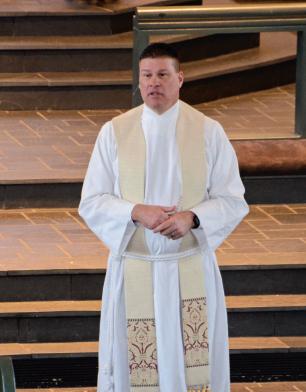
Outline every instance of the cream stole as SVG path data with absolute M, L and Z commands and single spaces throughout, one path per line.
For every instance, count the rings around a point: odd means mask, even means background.
M 125 293 L 131 391 L 144 392 L 150 391 L 155 392 L 159 391 L 157 351 L 153 294 L 152 271 L 152 262 L 140 260 L 136 258 L 125 258 Z M 209 368 L 208 331 L 206 311 L 206 300 L 204 276 L 201 254 L 199 253 L 178 260 L 183 324 L 186 386 L 209 384 Z M 188 210 L 202 202 L 205 194 L 207 177 L 206 158 L 204 135 L 204 126 L 205 116 L 180 100 L 180 107 L 176 130 L 181 164 L 183 199 L 182 210 Z M 120 185 L 122 198 L 137 204 L 144 204 L 145 182 L 146 144 L 141 125 L 141 120 L 143 105 L 142 105 L 120 116 L 113 119 L 113 123 L 117 146 Z M 146 244 L 144 227 L 140 225 L 129 242 L 126 252 L 150 255 Z M 183 252 L 199 246 L 196 238 L 190 231 L 184 238 L 179 251 Z

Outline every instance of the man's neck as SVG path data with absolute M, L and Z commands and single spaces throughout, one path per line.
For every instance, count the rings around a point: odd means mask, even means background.
M 152 108 L 149 107 L 145 104 L 144 103 L 145 108 L 145 112 L 146 112 L 155 116 L 165 117 L 173 113 L 178 109 L 179 105 L 179 100 L 177 100 L 177 102 L 168 109 L 167 110 L 162 112 L 163 113 L 158 112 Z

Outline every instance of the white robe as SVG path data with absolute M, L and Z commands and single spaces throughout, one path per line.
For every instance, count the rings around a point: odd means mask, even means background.
M 243 198 L 244 188 L 240 179 L 236 155 L 220 124 L 206 116 L 204 130 L 207 159 L 207 190 L 203 202 L 191 209 L 200 219 L 201 227 L 193 231 L 197 238 L 201 247 L 206 286 L 210 360 L 211 392 L 230 392 L 228 335 L 226 305 L 221 277 L 214 252 L 248 212 L 248 208 Z M 84 183 L 79 212 L 90 228 L 111 250 L 107 271 L 111 271 L 112 263 L 112 254 L 121 255 L 124 251 L 137 226 L 131 221 L 131 214 L 134 204 L 121 199 L 118 172 L 118 159 L 112 122 L 108 122 L 103 127 L 97 139 Z M 184 371 L 184 359 L 181 320 L 178 269 L 177 261 L 153 261 L 153 279 L 160 392 L 187 392 Z M 147 146 L 145 204 L 152 205 L 171 206 L 176 205 L 181 195 L 181 176 L 179 155 L 175 129 L 179 110 L 178 102 L 163 115 L 158 115 L 145 106 L 142 117 L 142 124 Z M 119 265 L 115 276 L 114 315 L 113 376 L 114 392 L 129 392 L 129 378 L 124 285 L 124 259 Z M 107 361 L 106 356 L 108 329 L 108 313 L 110 282 L 110 273 L 107 273 L 103 291 L 100 333 L 98 392 L 103 392 L 107 382 L 107 377 L 102 370 Z M 177 253 L 182 240 L 170 240 L 163 236 L 146 229 L 146 239 L 149 250 L 152 254 Z

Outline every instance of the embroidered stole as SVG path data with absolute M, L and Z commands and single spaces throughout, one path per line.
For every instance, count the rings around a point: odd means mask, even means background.
M 124 273 L 130 381 L 131 391 L 140 392 L 159 392 L 157 351 L 154 309 L 152 271 L 152 262 L 140 260 L 136 258 L 125 258 L 125 269 Z M 178 260 L 182 311 L 185 364 L 186 387 L 198 385 L 209 384 L 209 361 L 208 330 L 206 310 L 206 300 L 204 276 L 201 254 L 199 253 Z M 181 165 L 183 196 L 182 210 L 188 210 L 203 201 L 206 188 L 207 175 L 204 133 L 204 126 L 205 116 L 181 100 L 176 129 Z M 141 120 L 143 104 L 112 120 L 117 144 L 119 178 L 122 198 L 137 204 L 143 204 L 145 195 L 146 142 L 141 125 Z M 145 239 L 145 230 L 143 225 L 138 226 L 127 247 L 126 252 L 150 255 Z M 190 230 L 183 240 L 179 252 L 183 252 L 199 246 L 196 238 Z

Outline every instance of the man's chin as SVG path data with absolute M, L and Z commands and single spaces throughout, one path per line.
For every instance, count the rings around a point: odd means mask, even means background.
M 154 105 L 152 104 L 149 105 L 147 102 L 146 104 L 149 108 L 150 109 L 155 112 L 155 113 L 160 115 L 167 111 L 168 110 L 167 107 L 164 106 L 166 105 L 160 104 L 155 103 Z
M 150 95 L 148 97 L 148 101 L 149 101 L 153 104 L 157 103 L 161 103 L 163 100 L 163 96 L 159 95 L 154 95 L 156 96 Z
M 152 110 L 155 111 L 163 107 L 163 105 L 159 102 L 150 102 L 148 103 L 145 104 Z

